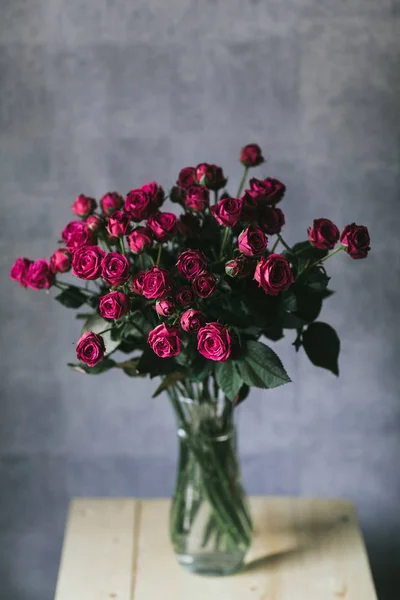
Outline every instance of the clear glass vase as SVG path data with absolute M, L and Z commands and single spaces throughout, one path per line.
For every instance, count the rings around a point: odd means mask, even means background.
M 215 385 L 211 394 L 208 383 L 191 384 L 185 381 L 169 389 L 169 394 L 178 418 L 179 453 L 176 486 L 171 508 L 170 521 L 170 535 L 178 562 L 189 571 L 201 574 L 226 575 L 236 572 L 241 566 L 250 545 L 252 526 L 245 495 L 241 481 L 236 445 L 236 433 L 233 417 L 233 405 Z

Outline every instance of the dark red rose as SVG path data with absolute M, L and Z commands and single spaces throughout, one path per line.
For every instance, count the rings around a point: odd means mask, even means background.
M 202 298 L 206 298 L 212 294 L 217 286 L 217 282 L 215 278 L 212 274 L 207 272 L 203 272 L 193 279 L 192 284 L 192 289 L 196 295 Z
M 368 253 L 370 250 L 370 236 L 367 227 L 358 225 L 353 223 L 346 226 L 341 233 L 340 240 L 343 245 L 346 246 L 346 252 L 354 259 L 361 259 L 367 257 Z
M 288 261 L 279 254 L 272 254 L 266 258 L 261 258 L 256 267 L 254 278 L 268 295 L 278 296 L 279 292 L 287 290 L 294 283 L 294 278 Z
M 180 322 L 181 326 L 183 330 L 189 333 L 194 333 L 198 331 L 205 323 L 205 319 L 204 315 L 201 311 L 193 309 L 188 309 L 181 315 Z
M 181 188 L 177 186 L 173 186 L 170 191 L 169 198 L 172 202 L 177 203 L 183 206 L 184 206 L 186 195 L 185 189 Z
M 133 253 L 139 254 L 151 246 L 152 242 L 152 234 L 151 230 L 147 227 L 139 226 L 127 237 L 127 241 L 130 248 Z
M 143 284 L 144 278 L 146 274 L 146 271 L 142 270 L 141 270 L 135 274 L 132 279 L 130 283 L 131 290 L 136 294 L 141 295 L 143 294 Z
M 253 257 L 258 255 L 262 253 L 266 249 L 268 240 L 263 231 L 260 227 L 250 225 L 238 236 L 238 246 L 240 251 L 247 256 Z
M 61 236 L 67 247 L 67 248 L 71 253 L 83 246 L 93 245 L 94 241 L 93 233 L 86 223 L 81 221 L 73 221 L 68 223 L 62 232 Z
M 182 287 L 177 291 L 176 296 L 176 300 L 179 305 L 184 306 L 188 306 L 193 303 L 194 298 L 193 293 L 193 292 L 190 288 L 186 287 Z
M 75 200 L 72 206 L 71 205 L 71 210 L 78 216 L 85 217 L 92 213 L 96 208 L 97 204 L 95 199 L 81 194 Z
M 226 263 L 225 267 L 225 271 L 227 275 L 234 278 L 237 277 L 246 277 L 251 273 L 252 269 L 252 263 L 247 257 L 243 256 L 231 260 Z
M 125 211 L 134 222 L 139 222 L 148 218 L 156 209 L 155 205 L 153 204 L 151 195 L 142 189 L 138 189 L 132 190 L 127 194 L 124 206 Z
M 261 148 L 256 144 L 248 144 L 242 148 L 240 156 L 240 160 L 243 165 L 247 167 L 255 167 L 263 163 L 264 159 Z
M 323 218 L 315 219 L 312 226 L 308 228 L 308 239 L 317 249 L 328 250 L 333 249 L 336 244 L 339 240 L 340 233 L 338 228 L 331 220 Z
M 18 257 L 15 262 L 10 271 L 10 278 L 14 281 L 18 281 L 21 287 L 26 287 L 27 285 L 26 278 L 29 266 L 31 265 L 33 261 L 29 259 L 22 257 Z
M 102 273 L 101 273 L 104 280 L 111 286 L 119 286 L 126 282 L 130 276 L 130 265 L 128 259 L 123 255 L 117 252 L 110 252 L 103 258 L 101 263 Z
M 200 229 L 200 221 L 192 214 L 188 213 L 180 216 L 178 224 L 178 232 L 183 236 L 189 238 L 195 238 L 199 237 Z
M 172 238 L 176 234 L 177 230 L 178 223 L 176 215 L 172 213 L 162 212 L 158 212 L 150 216 L 147 222 L 148 227 L 151 229 L 156 239 L 160 242 L 164 242 Z
M 64 273 L 69 271 L 71 267 L 71 255 L 66 248 L 58 248 L 53 254 L 50 259 L 50 267 L 53 273 Z
M 114 212 L 108 221 L 107 228 L 110 235 L 114 237 L 120 237 L 124 236 L 127 232 L 130 224 L 130 220 L 127 214 L 123 210 L 119 210 Z
M 184 188 L 185 189 L 195 184 L 195 168 L 193 167 L 184 167 L 180 172 L 176 183 L 180 188 Z
M 100 205 L 102 210 L 105 215 L 109 217 L 112 213 L 122 208 L 124 202 L 122 196 L 115 192 L 109 192 L 103 196 L 100 201 Z
M 97 232 L 101 225 L 101 219 L 98 215 L 92 214 L 94 215 L 89 215 L 85 220 L 86 224 L 93 233 Z
M 87 246 L 79 249 L 74 253 L 72 261 L 72 271 L 75 276 L 85 280 L 94 280 L 100 277 L 102 269 L 102 261 L 105 256 L 105 252 L 98 246 Z
M 181 342 L 178 330 L 176 327 L 169 327 L 164 322 L 150 332 L 148 338 L 148 342 L 155 354 L 161 358 L 168 358 L 176 356 L 180 353 L 181 347 Z
M 184 203 L 186 207 L 190 208 L 196 211 L 201 211 L 205 209 L 209 204 L 209 191 L 206 187 L 198 185 L 194 185 L 186 189 L 186 195 Z
M 162 187 L 157 183 L 157 182 L 153 181 L 149 183 L 142 186 L 142 191 L 147 194 L 153 207 L 154 212 L 159 209 L 163 203 L 165 198 L 165 193 Z
M 118 320 L 125 314 L 129 312 L 130 306 L 130 302 L 129 297 L 125 294 L 119 291 L 111 292 L 100 298 L 99 311 L 102 317 L 108 319 L 114 319 Z
M 189 279 L 194 278 L 207 268 L 207 260 L 205 256 L 202 251 L 196 250 L 186 250 L 180 254 L 177 263 L 177 267 L 183 276 Z
M 224 187 L 227 181 L 223 173 L 222 168 L 216 165 L 205 163 L 200 163 L 195 169 L 195 182 L 201 185 L 205 185 L 209 189 L 214 190 L 218 190 Z
M 143 279 L 142 294 L 148 299 L 159 298 L 168 294 L 171 290 L 173 286 L 173 281 L 169 272 L 157 266 L 153 266 L 149 271 L 147 271 Z
M 50 267 L 49 263 L 45 259 L 40 259 L 31 263 L 28 268 L 25 277 L 25 283 L 31 288 L 35 290 L 45 289 L 49 289 L 52 285 L 54 281 L 55 276 Z
M 212 322 L 207 324 L 198 331 L 198 342 L 197 347 L 199 352 L 207 359 L 220 362 L 224 362 L 230 357 L 231 351 L 231 338 L 228 329 L 224 327 L 218 322 Z
M 258 223 L 265 233 L 269 235 L 274 235 L 279 234 L 285 222 L 285 218 L 284 214 L 281 209 L 266 205 L 261 207 L 260 212 L 258 218 Z
M 77 343 L 76 350 L 76 354 L 79 361 L 86 363 L 89 367 L 93 367 L 103 360 L 105 352 L 105 347 L 103 338 L 98 334 L 91 332 L 85 332 L 80 338 Z
M 245 191 L 245 192 L 241 198 L 242 204 L 241 221 L 247 222 L 255 220 L 258 218 L 258 212 L 259 204 L 257 196 L 250 195 L 249 191 Z
M 160 316 L 164 317 L 168 317 L 173 315 L 176 311 L 176 303 L 172 297 L 165 297 L 157 300 L 155 307 L 156 311 Z
M 220 225 L 227 227 L 233 227 L 240 221 L 242 209 L 242 200 L 234 198 L 224 198 L 215 205 L 211 206 L 211 213 Z
M 283 197 L 286 190 L 286 186 L 278 180 L 273 178 L 267 178 L 264 180 L 253 178 L 250 181 L 250 190 L 246 190 L 249 195 L 257 198 L 260 203 L 265 203 L 271 205 L 276 205 Z

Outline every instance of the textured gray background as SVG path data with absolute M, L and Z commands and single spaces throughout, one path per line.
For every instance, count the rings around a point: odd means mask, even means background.
M 98 196 L 114 187 L 123 193 L 154 178 L 168 187 L 181 166 L 207 160 L 224 164 L 234 190 L 240 177 L 237 155 L 242 144 L 257 141 L 263 146 L 270 163 L 257 172 L 279 177 L 289 186 L 284 205 L 288 223 L 285 237 L 291 242 L 305 237 L 306 228 L 314 217 L 328 216 L 341 226 L 353 220 L 369 225 L 373 249 L 368 260 L 356 262 L 342 254 L 328 266 L 338 294 L 329 300 L 322 317 L 336 327 L 342 339 L 341 378 L 312 367 L 303 354 L 295 355 L 289 339 L 279 344 L 279 351 L 295 383 L 272 392 L 254 392 L 240 411 L 240 436 L 245 484 L 251 493 L 345 496 L 357 502 L 381 600 L 398 600 L 400 551 L 400 437 L 398 280 L 400 272 L 398 242 L 400 228 L 399 193 L 399 3 L 394 0 L 139 0 L 119 2 L 108 0 L 0 0 L 0 153 L 2 294 L 1 299 L 0 510 L 0 598 L 7 600 L 50 600 L 54 590 L 67 502 L 72 495 L 168 495 L 172 492 L 176 451 L 173 416 L 166 398 L 149 399 L 155 382 L 135 382 L 117 373 L 94 379 L 69 372 L 64 364 L 73 357 L 80 324 L 46 294 L 21 290 L 6 279 L 15 255 L 49 256 L 65 223 L 71 218 L 68 206 L 79 192 Z

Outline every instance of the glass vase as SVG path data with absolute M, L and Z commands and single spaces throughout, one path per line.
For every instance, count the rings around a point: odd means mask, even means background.
M 178 424 L 179 453 L 176 485 L 170 512 L 170 536 L 177 560 L 187 570 L 201 574 L 225 575 L 234 573 L 240 568 L 250 545 L 252 526 L 244 491 L 242 486 L 236 444 L 236 431 L 233 416 L 233 405 L 215 385 L 211 394 L 208 383 L 193 384 L 181 382 L 167 391 L 177 414 Z

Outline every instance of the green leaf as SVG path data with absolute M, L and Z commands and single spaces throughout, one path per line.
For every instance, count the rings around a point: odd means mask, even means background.
M 59 303 L 68 308 L 76 309 L 82 306 L 86 302 L 87 296 L 79 290 L 73 287 L 69 287 L 63 291 L 58 295 L 55 298 Z
M 297 304 L 297 309 L 294 313 L 301 319 L 306 322 L 309 323 L 316 320 L 322 308 L 323 299 L 321 294 L 306 286 L 294 286 L 294 292 L 296 296 Z
M 215 369 L 216 379 L 217 383 L 229 400 L 234 401 L 238 394 L 242 386 L 243 382 L 236 365 L 233 360 L 229 360 L 217 363 Z
M 249 341 L 247 345 L 247 352 L 243 358 L 238 361 L 239 370 L 243 380 L 247 385 L 262 388 L 273 388 L 282 385 L 291 381 L 284 368 L 279 358 L 273 350 L 260 342 L 253 341 Z
M 178 371 L 174 371 L 170 373 L 163 379 L 163 380 L 154 393 L 152 397 L 154 398 L 156 397 L 169 387 L 174 385 L 177 381 L 183 380 L 185 376 L 183 372 Z
M 235 407 L 242 403 L 248 396 L 250 391 L 250 387 L 246 384 L 243 384 L 241 388 L 237 397 L 236 402 L 233 403 Z
M 329 324 L 321 322 L 316 322 L 309 325 L 303 335 L 303 346 L 311 362 L 315 365 L 329 370 L 336 375 L 339 376 L 338 358 L 340 350 L 340 341 L 336 332 Z
M 122 369 L 125 374 L 131 377 L 134 377 L 139 376 L 138 369 L 137 371 L 137 366 L 139 361 L 139 357 L 135 357 L 137 358 L 132 358 L 128 360 L 118 363 L 115 364 L 115 368 L 119 368 Z
M 112 322 L 104 319 L 96 313 L 89 318 L 86 322 L 83 328 L 82 333 L 89 331 L 99 334 L 103 331 L 112 327 Z M 107 331 L 106 333 L 101 333 L 105 344 L 106 351 L 106 355 L 108 355 L 114 351 L 118 347 L 120 343 L 120 339 L 113 339 L 111 335 L 111 331 Z
M 93 367 L 90 367 L 84 363 L 78 363 L 76 364 L 72 363 L 68 363 L 68 367 L 77 372 L 85 374 L 96 375 L 107 371 L 115 367 L 116 363 L 113 360 L 105 358 L 105 359 Z
M 311 269 L 310 269 L 305 272 L 305 284 L 310 288 L 315 291 L 322 292 L 326 290 L 330 277 L 328 277 L 325 269 L 321 266 L 317 266 Z
M 193 361 L 188 370 L 187 378 L 192 382 L 198 382 L 202 381 L 208 377 L 213 372 L 214 366 L 213 361 L 208 360 L 199 354 L 198 357 Z
M 173 371 L 178 370 L 176 361 L 172 358 L 161 358 L 156 355 L 150 347 L 147 347 L 143 352 L 137 365 L 137 370 L 139 374 L 149 374 L 151 378 L 161 375 L 165 375 Z

